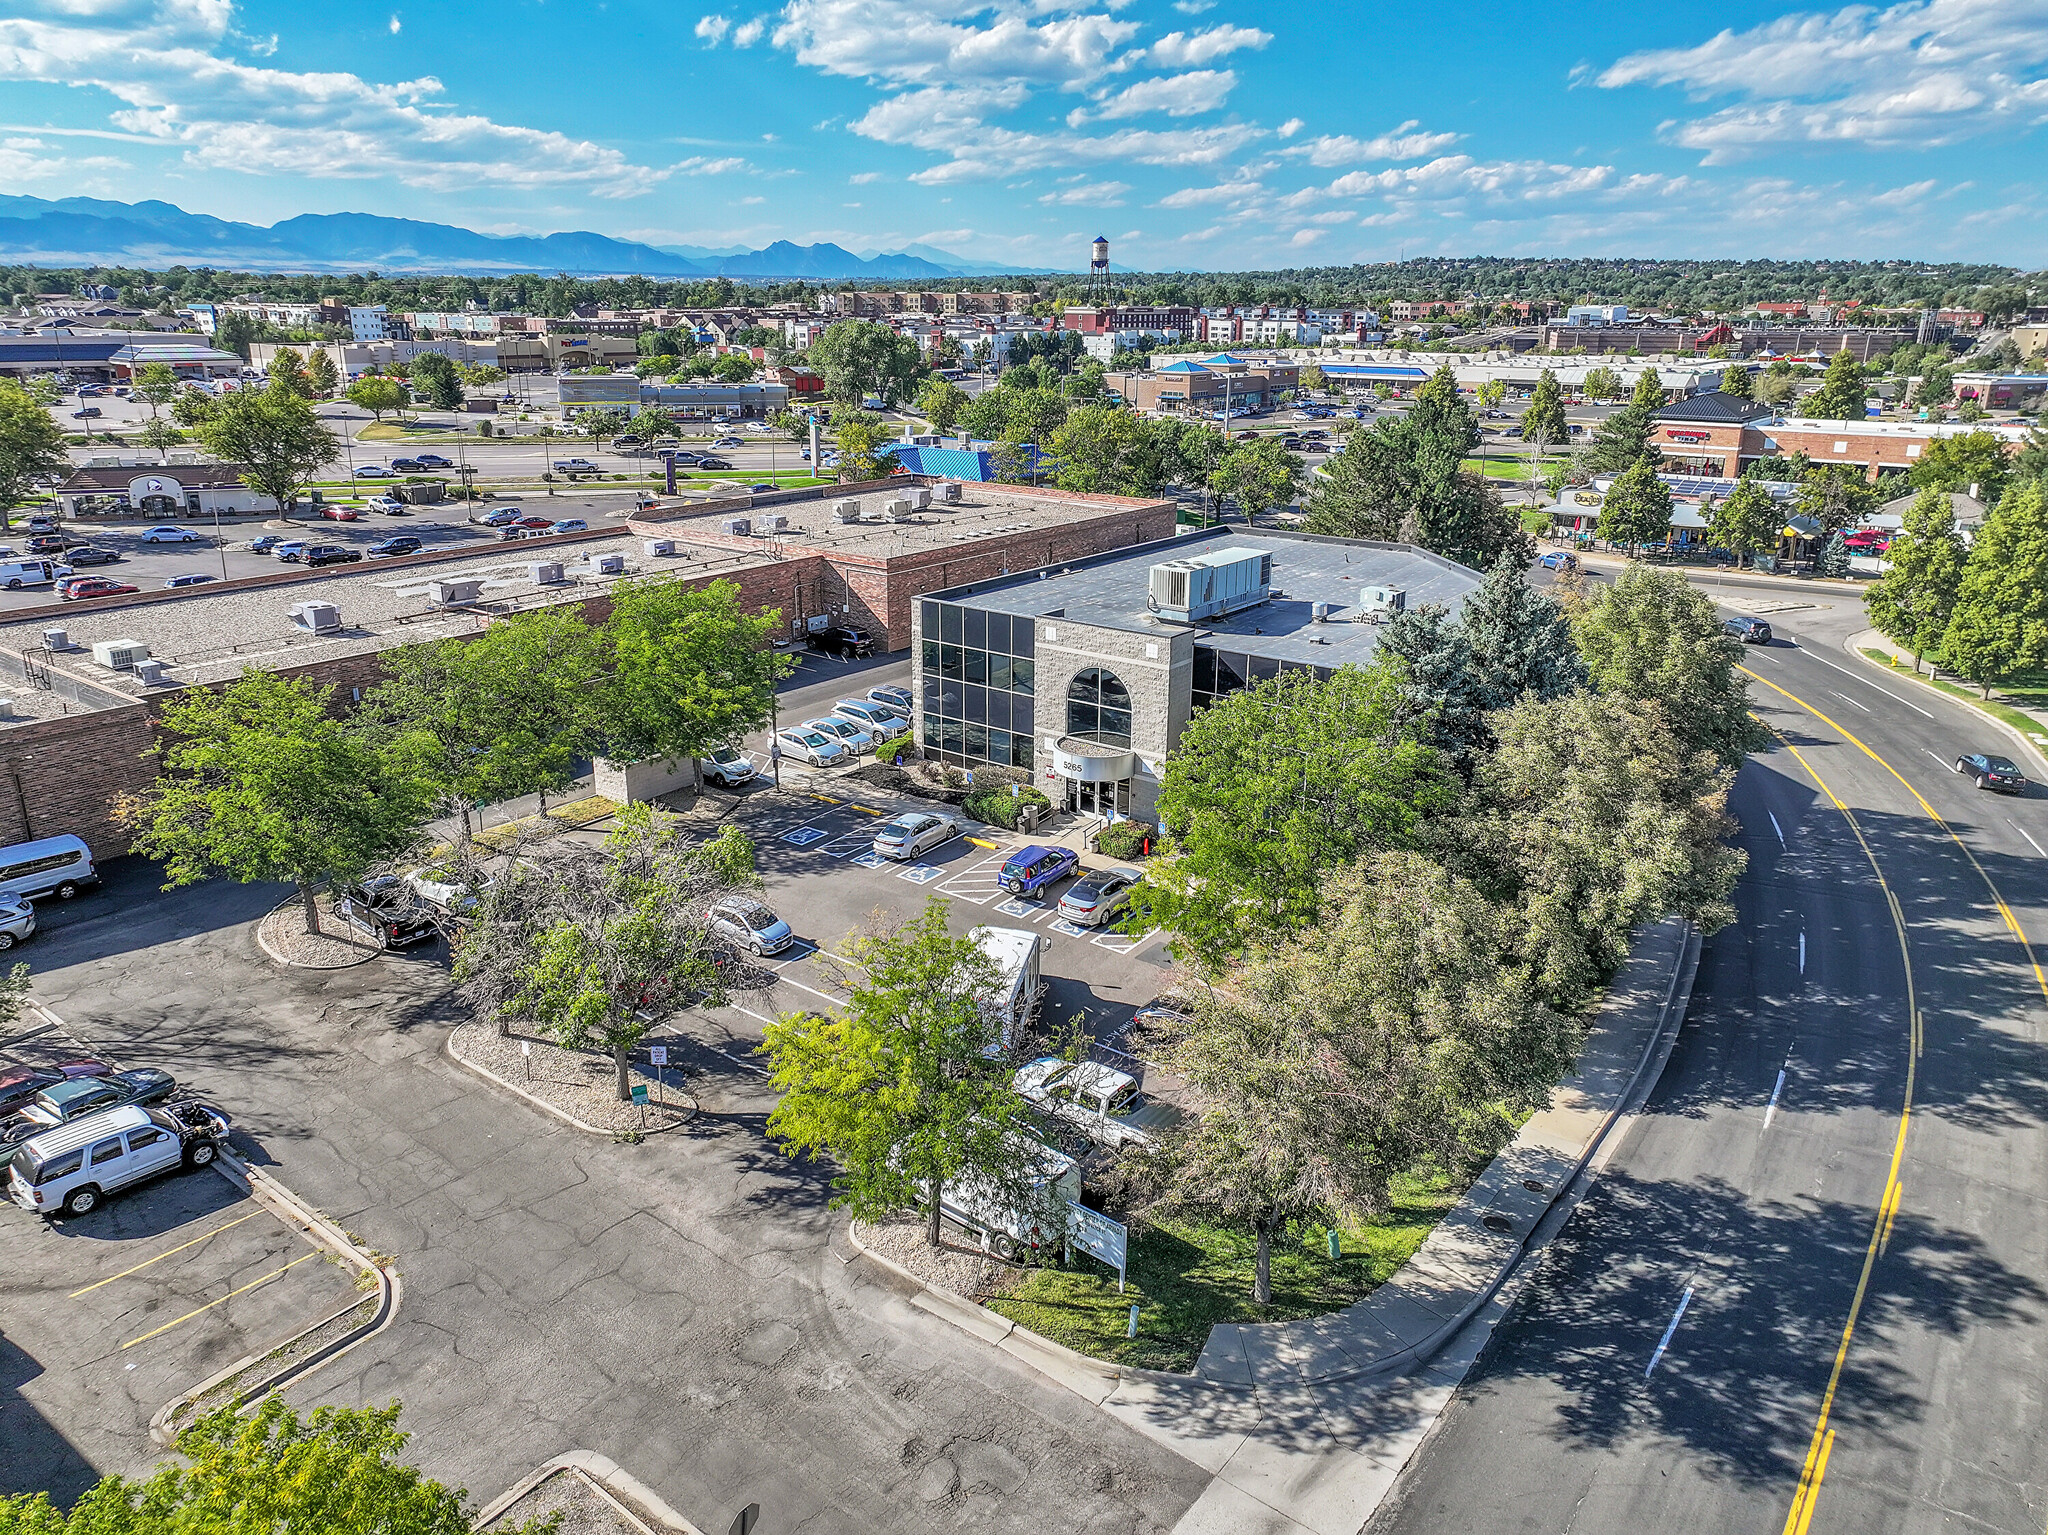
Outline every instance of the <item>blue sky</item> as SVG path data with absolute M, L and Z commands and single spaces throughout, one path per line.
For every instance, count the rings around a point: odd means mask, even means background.
M 385 6 L 252 0 L 0 0 L 0 189 L 43 196 L 160 197 L 194 211 L 266 224 L 302 212 L 367 211 L 518 233 L 581 228 L 663 244 L 724 246 L 829 240 L 860 250 L 925 243 L 984 260 L 1079 268 L 1092 234 L 1109 234 L 1118 263 L 1140 269 L 1282 267 L 1430 254 L 1958 257 L 2042 266 L 2048 106 L 2048 0 L 1935 0 L 1843 9 L 1510 4 L 1445 10 L 1213 0 L 1001 0 L 787 0 L 787 4 L 552 0 Z

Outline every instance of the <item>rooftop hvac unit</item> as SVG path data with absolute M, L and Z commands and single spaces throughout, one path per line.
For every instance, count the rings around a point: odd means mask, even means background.
M 14 710 L 14 700 L 10 698 L 0 698 L 0 719 L 13 718 Z
M 836 519 L 843 523 L 852 523 L 861 520 L 862 512 L 860 502 L 854 499 L 845 499 L 834 503 L 833 512 Z
M 1271 589 L 1271 554 L 1247 547 L 1234 547 L 1151 566 L 1149 574 L 1148 607 L 1160 617 L 1172 621 L 1193 623 L 1239 611 L 1266 601 Z
M 1397 613 L 1405 610 L 1405 590 L 1381 586 L 1366 586 L 1362 590 L 1366 602 L 1375 608 Z
M 938 499 L 940 503 L 949 504 L 958 504 L 962 498 L 962 485 L 956 481 L 947 481 L 940 485 Z
M 623 555 L 614 553 L 594 557 L 591 562 L 593 573 L 601 575 L 618 575 L 623 573 L 625 566 Z
M 913 509 L 921 510 L 929 508 L 932 502 L 931 492 L 928 487 L 918 486 L 911 491 L 909 499 Z
M 78 648 L 69 638 L 67 629 L 61 628 L 48 628 L 43 631 L 43 642 L 46 649 L 53 652 L 67 652 Z
M 546 586 L 563 583 L 564 578 L 563 567 L 560 562 L 549 562 L 537 561 L 531 563 L 528 568 L 530 578 L 536 586 Z
M 342 620 L 338 607 L 331 603 L 319 601 L 303 601 L 293 605 L 290 611 L 290 620 L 294 625 L 314 634 L 337 632 L 342 628 Z
M 443 607 L 472 604 L 480 601 L 482 584 L 481 579 L 462 579 L 458 580 L 437 580 L 431 583 L 429 590 L 430 601 L 434 606 Z
M 1324 602 L 1314 602 L 1312 606 L 1312 623 L 1323 624 L 1328 622 L 1331 610 L 1331 604 Z
M 909 516 L 915 510 L 913 501 L 906 497 L 896 497 L 885 503 L 884 510 L 887 517 L 901 518 Z
M 148 646 L 142 642 L 131 639 L 117 639 L 93 643 L 92 649 L 93 660 L 99 665 L 112 670 L 131 670 L 137 662 L 149 659 L 150 653 Z
M 164 684 L 164 663 L 156 660 L 144 660 L 136 663 L 133 669 L 135 677 L 143 686 L 159 686 Z
M 720 531 L 730 536 L 745 537 L 751 535 L 752 527 L 750 519 L 741 517 L 734 517 L 721 520 Z
M 646 539 L 643 546 L 645 554 L 650 557 L 669 557 L 675 555 L 675 540 L 665 539 Z
M 756 530 L 759 534 L 781 533 L 787 531 L 789 526 L 789 518 L 783 514 L 765 514 L 755 518 Z

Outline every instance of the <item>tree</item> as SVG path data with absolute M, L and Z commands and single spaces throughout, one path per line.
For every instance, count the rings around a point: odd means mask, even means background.
M 2037 482 L 2007 491 L 1986 519 L 1972 543 L 1942 647 L 1948 666 L 1979 685 L 1988 699 L 1990 687 L 2016 674 L 2048 667 L 2048 488 Z
M 193 689 L 164 703 L 158 725 L 159 742 L 149 750 L 163 764 L 152 789 L 120 802 L 120 818 L 136 832 L 135 849 L 164 864 L 167 890 L 220 874 L 242 882 L 289 881 L 302 901 L 307 932 L 319 931 L 314 892 L 324 883 L 345 882 L 405 844 L 428 807 L 429 792 L 410 764 L 349 729 L 328 711 L 335 689 L 250 668 L 223 690 Z
M 1399 679 L 1385 667 L 1342 668 L 1324 680 L 1292 672 L 1223 698 L 1194 716 L 1165 766 L 1158 803 L 1160 819 L 1176 841 L 1172 857 L 1156 861 L 1138 898 L 1152 924 L 1172 927 L 1184 952 L 1211 966 L 1220 965 L 1252 941 L 1297 930 L 1315 920 L 1322 882 L 1329 872 L 1374 848 L 1404 846 L 1424 817 L 1450 805 L 1456 784 L 1443 757 L 1420 740 L 1403 704 Z
M 914 339 L 900 335 L 877 321 L 858 319 L 836 321 L 807 351 L 806 362 L 822 376 L 829 396 L 849 406 L 873 396 L 892 406 L 909 397 L 926 370 Z
M 712 376 L 721 383 L 732 384 L 744 383 L 755 375 L 758 366 L 748 354 L 728 353 L 717 358 L 712 365 Z
M 1948 492 L 1930 489 L 1917 495 L 1904 516 L 1901 534 L 1892 540 L 1885 554 L 1886 570 L 1865 593 L 1866 614 L 1880 633 L 1913 651 L 1916 673 L 1922 655 L 1939 649 L 1953 613 L 1967 553 L 1957 531 Z
M 1312 394 L 1323 389 L 1327 380 L 1324 372 L 1317 364 L 1309 363 L 1301 368 L 1298 375 L 1299 386 L 1304 392 Z
M 723 897 L 755 885 L 753 845 L 733 826 L 693 846 L 671 821 L 656 822 L 651 805 L 627 805 L 600 847 L 559 838 L 542 858 L 516 858 L 482 898 L 470 928 L 455 948 L 455 978 L 477 1015 L 504 1028 L 515 1022 L 535 1023 L 566 1049 L 598 1047 L 612 1056 L 618 1101 L 631 1102 L 630 1055 L 649 1030 L 689 1005 L 723 1003 L 725 992 L 706 911 Z
M 1622 473 L 1638 462 L 1647 461 L 1653 468 L 1661 456 L 1651 439 L 1654 431 L 1654 412 L 1665 404 L 1665 392 L 1655 369 L 1645 369 L 1634 387 L 1629 404 L 1613 414 L 1600 426 L 1588 455 L 1588 467 L 1595 472 Z
M 183 386 L 174 368 L 164 363 L 145 363 L 134 372 L 131 396 L 149 405 L 152 421 L 157 419 L 162 408 L 172 403 Z
M 176 1448 L 191 1464 L 165 1463 L 142 1483 L 107 1475 L 85 1494 L 67 1516 L 42 1492 L 0 1498 L 0 1529 L 12 1535 L 183 1535 L 248 1528 L 344 1535 L 469 1535 L 473 1527 L 462 1492 L 447 1488 L 396 1459 L 410 1437 L 397 1427 L 401 1408 L 320 1407 L 304 1420 L 278 1396 L 270 1396 L 246 1418 L 228 1404 L 182 1430 Z M 538 1522 L 505 1531 L 505 1535 L 541 1535 Z
M 1388 851 L 1363 859 L 1331 881 L 1323 919 L 1291 941 L 1260 950 L 1232 975 L 1229 990 L 1206 992 L 1188 1017 L 1152 1046 L 1191 1089 L 1193 1114 L 1153 1152 L 1130 1160 L 1129 1176 L 1153 1214 L 1194 1215 L 1253 1232 L 1257 1246 L 1253 1300 L 1269 1305 L 1271 1242 L 1293 1222 L 1361 1223 L 1387 1209 L 1392 1179 L 1420 1164 L 1459 1161 L 1476 1121 L 1491 1120 L 1490 1151 L 1513 1115 L 1540 1105 L 1578 1040 L 1577 1025 L 1534 1001 L 1525 980 L 1500 965 L 1502 916 L 1476 886 L 1415 853 Z
M 843 419 L 834 421 L 834 435 L 839 454 L 839 478 L 842 483 L 862 483 L 886 478 L 892 471 L 893 456 L 885 457 L 881 451 L 887 439 L 879 423 L 868 419 Z
M 335 434 L 319 422 L 309 403 L 296 392 L 274 386 L 261 391 L 240 390 L 217 401 L 211 413 L 197 425 L 196 435 L 221 460 L 246 466 L 240 477 L 247 486 L 271 498 L 287 518 L 295 509 L 298 495 L 315 473 L 335 457 L 339 444 Z
M 1376 654 L 1398 680 L 1402 702 L 1398 724 L 1446 755 L 1464 772 L 1474 755 L 1491 744 L 1485 721 L 1485 708 L 1467 632 L 1443 604 L 1430 603 L 1403 610 L 1385 625 Z
M 1920 460 L 1910 469 L 1910 481 L 1916 490 L 1935 489 L 1969 493 L 1990 506 L 1998 503 L 2014 467 L 2003 440 L 1990 431 L 1981 430 L 1937 438 L 1926 444 Z
M 952 432 L 970 398 L 964 390 L 950 380 L 935 375 L 921 384 L 917 396 L 917 408 L 927 419 L 935 431 L 943 435 Z
M 1760 551 L 1776 547 L 1783 519 L 1773 498 L 1752 479 L 1745 478 L 1738 481 L 1734 490 L 1714 505 L 1709 525 L 1709 537 L 1717 544 L 1735 553 L 1739 562 Z
M 332 396 L 339 384 L 339 374 L 331 357 L 324 347 L 309 348 L 306 363 L 306 380 L 314 398 L 327 398 Z
M 408 398 L 405 388 L 396 382 L 382 378 L 364 377 L 351 384 L 345 392 L 345 398 L 360 408 L 369 410 L 379 422 L 383 413 L 401 411 Z
M 136 442 L 160 452 L 160 462 L 167 462 L 169 448 L 185 442 L 185 434 L 170 423 L 158 417 L 152 417 L 136 434 Z
M 1914 391 L 1912 403 L 1922 408 L 1947 403 L 1954 398 L 1953 369 L 1943 362 L 1926 366 Z
M 303 399 L 312 399 L 313 391 L 307 378 L 303 357 L 291 347 L 279 347 L 273 355 L 266 371 L 270 390 L 291 394 Z
M 1819 523 L 1824 537 L 1857 524 L 1874 511 L 1878 503 L 1878 492 L 1859 468 L 1847 465 L 1822 465 L 1809 470 L 1803 478 L 1795 505 L 1796 512 Z
M 1668 538 L 1673 506 L 1669 488 L 1657 477 L 1651 460 L 1639 459 L 1612 483 L 1602 505 L 1596 531 L 1601 537 L 1627 548 L 1632 557 L 1640 545 L 1663 545 Z
M 1752 397 L 1753 379 L 1750 368 L 1739 364 L 1731 364 L 1724 372 L 1720 392 L 1735 398 L 1748 399 Z
M 1831 579 L 1846 579 L 1850 572 L 1849 553 L 1843 533 L 1839 529 L 1832 532 L 1816 555 L 1814 573 L 1819 577 Z
M 1480 706 L 1489 711 L 1507 707 L 1525 697 L 1550 699 L 1585 686 L 1588 677 L 1564 610 L 1554 598 L 1529 586 L 1523 577 L 1527 562 L 1514 552 L 1504 553 L 1463 606 L 1461 624 L 1470 648 L 1472 671 Z
M 188 386 L 177 395 L 171 405 L 172 418 L 179 426 L 188 430 L 194 429 L 213 414 L 217 403 L 213 396 L 195 386 Z
M 72 466 L 64 447 L 63 434 L 45 408 L 17 383 L 0 379 L 0 529 L 11 527 L 11 512 L 29 500 L 39 498 L 46 483 L 57 483 L 70 475 Z
M 459 410 L 465 399 L 462 383 L 451 360 L 440 353 L 424 352 L 413 359 L 412 372 L 416 392 L 423 395 L 430 406 L 440 410 Z
M 771 648 L 782 629 L 779 609 L 749 615 L 742 609 L 738 584 L 721 580 L 696 589 L 670 580 L 638 580 L 615 586 L 611 614 L 597 636 L 609 675 L 596 700 L 600 742 L 607 755 L 626 762 L 649 760 L 679 761 L 703 756 L 769 723 L 776 681 L 794 669 L 792 660 Z
M 975 940 L 948 932 L 945 902 L 934 898 L 920 915 L 891 929 L 852 936 L 848 954 L 861 968 L 839 1017 L 792 1013 L 767 1026 L 761 1051 L 770 1059 L 771 1083 L 782 1094 L 766 1127 L 785 1154 L 832 1159 L 834 1204 L 870 1221 L 923 1202 L 928 1243 L 938 1246 L 944 1190 L 969 1184 L 992 1203 L 1036 1215 L 1053 1240 L 1064 1234 L 1064 1211 L 1034 1210 L 1031 1186 L 1045 1149 L 1030 1137 L 1030 1111 L 1011 1085 L 1011 1068 L 1001 1055 L 1000 1026 L 984 1002 L 1002 987 L 996 965 Z
M 1866 414 L 1867 389 L 1863 369 L 1850 352 L 1841 349 L 1831 359 L 1821 384 L 1806 400 L 1806 414 L 1819 420 L 1862 421 Z
M 1521 423 L 1525 440 L 1536 440 L 1548 445 L 1568 441 L 1569 428 L 1562 401 L 1562 394 L 1555 374 L 1545 367 L 1540 373 L 1533 390 L 1530 403 L 1522 415 Z
M 1602 366 L 1597 366 L 1587 371 L 1582 386 L 1582 392 L 1586 398 L 1597 401 L 1617 398 L 1625 391 L 1627 386 L 1615 370 Z
M 1047 447 L 1056 463 L 1055 482 L 1060 488 L 1074 492 L 1142 496 L 1154 494 L 1164 482 L 1166 452 L 1161 432 L 1130 410 L 1109 406 L 1085 405 L 1074 408 L 1051 436 Z
M 1303 475 L 1303 461 L 1270 437 L 1234 446 L 1211 476 L 1210 487 L 1221 498 L 1235 499 L 1250 522 L 1272 506 L 1289 504 L 1298 495 Z
M 1725 634 L 1712 602 L 1676 572 L 1630 564 L 1612 584 L 1599 588 L 1573 616 L 1573 631 L 1594 687 L 1660 706 L 1667 725 L 1686 753 L 1710 752 L 1729 768 L 1737 767 L 1747 753 L 1761 748 L 1769 738 L 1748 713 L 1746 686 L 1737 669 L 1741 643 Z
M 1759 403 L 1781 407 L 1791 401 L 1796 393 L 1796 384 L 1788 374 L 1767 373 L 1754 381 L 1751 390 L 1751 397 Z

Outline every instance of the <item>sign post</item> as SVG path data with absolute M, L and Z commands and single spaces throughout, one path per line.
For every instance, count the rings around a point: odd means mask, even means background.
M 660 1095 L 665 1077 L 665 1069 L 668 1064 L 668 1048 L 664 1045 L 653 1045 L 649 1050 L 651 1063 L 656 1069 L 657 1103 L 665 1102 Z
M 647 1086 L 643 1083 L 636 1083 L 631 1085 L 631 1101 L 640 1108 L 640 1125 L 644 1129 L 646 1122 L 645 1108 L 648 1102 L 649 1095 Z
M 760 1515 L 760 1508 L 758 1504 L 750 1504 L 736 1516 L 729 1529 L 729 1535 L 750 1535 L 758 1523 Z
M 531 1041 L 522 1041 L 522 1056 L 524 1064 L 526 1081 L 531 1081 Z

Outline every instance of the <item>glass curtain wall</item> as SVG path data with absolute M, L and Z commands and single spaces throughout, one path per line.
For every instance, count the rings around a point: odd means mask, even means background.
M 920 700 L 926 749 L 949 761 L 965 764 L 987 762 L 1025 768 L 1032 766 L 1035 698 L 1034 619 L 927 600 L 921 606 Z

